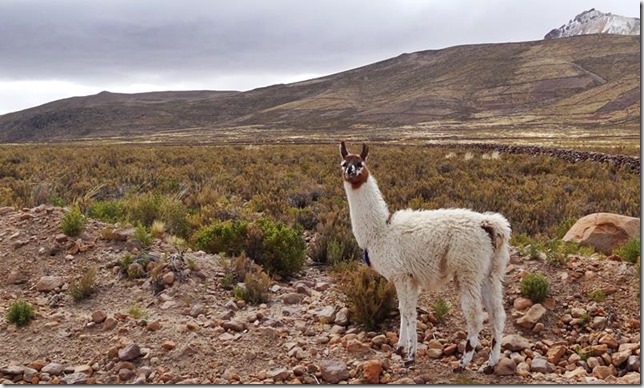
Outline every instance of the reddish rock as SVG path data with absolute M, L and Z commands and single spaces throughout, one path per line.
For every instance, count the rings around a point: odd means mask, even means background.
M 597 251 L 606 254 L 611 254 L 613 250 L 622 245 L 632 238 L 639 238 L 640 234 L 640 219 L 609 213 L 594 213 L 581 218 L 573 225 L 563 238 L 564 241 L 574 241 L 586 246 L 591 246 Z
M 92 319 L 94 323 L 99 324 L 105 321 L 107 317 L 105 313 L 102 311 L 94 311 L 92 314 Z
M 373 360 L 369 360 L 363 363 L 362 366 L 363 376 L 367 384 L 379 384 L 380 375 L 384 369 L 380 360 L 375 359 Z

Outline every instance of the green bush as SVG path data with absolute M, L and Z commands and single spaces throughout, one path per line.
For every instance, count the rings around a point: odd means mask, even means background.
M 30 322 L 34 317 L 34 307 L 29 303 L 21 299 L 19 299 L 14 301 L 9 305 L 6 316 L 7 321 L 18 326 L 24 326 L 30 323 Z
M 141 243 L 141 247 L 145 249 L 149 247 L 151 247 L 150 246 L 152 242 L 152 235 L 148 230 L 148 229 L 140 223 L 136 225 L 135 230 L 133 236 L 136 239 Z
M 318 226 L 316 239 L 311 249 L 310 256 L 314 262 L 335 265 L 341 262 L 346 262 L 356 260 L 361 257 L 361 251 L 357 244 L 350 227 L 339 222 L 336 215 L 331 215 L 330 220 L 325 223 Z
M 189 226 L 187 219 L 188 213 L 187 207 L 178 199 L 154 193 L 147 193 L 142 195 L 129 197 L 123 202 L 126 210 L 128 219 L 133 223 L 139 222 L 145 226 L 150 227 L 156 219 L 157 220 L 164 222 L 167 232 L 171 234 L 175 234 L 183 237 L 188 234 Z
M 230 255 L 239 255 L 244 249 L 247 231 L 248 222 L 236 220 L 228 220 L 215 223 L 201 228 L 193 237 L 193 241 L 196 248 L 205 252 L 218 254 L 223 253 Z
M 118 200 L 108 200 L 104 201 L 97 201 L 93 203 L 90 207 L 89 211 L 89 215 L 92 217 L 108 223 L 114 223 L 125 220 L 127 216 L 126 210 L 122 202 Z
M 302 269 L 306 256 L 306 243 L 300 233 L 294 229 L 280 222 L 274 222 L 263 218 L 248 225 L 248 237 L 246 245 L 246 252 L 254 261 L 262 266 L 268 273 L 286 277 L 294 275 Z
M 69 292 L 75 302 L 78 302 L 87 298 L 94 292 L 95 282 L 97 270 L 95 265 L 87 268 L 79 280 L 72 283 L 69 289 Z
M 636 263 L 637 259 L 640 255 L 640 239 L 638 238 L 628 240 L 625 244 L 618 248 L 613 251 L 613 254 L 619 256 L 624 260 L 632 263 Z
M 84 230 L 86 219 L 78 207 L 73 207 L 62 217 L 61 224 L 63 233 L 69 236 L 77 236 Z
M 346 273 L 340 283 L 340 288 L 346 297 L 349 310 L 350 318 L 354 323 L 361 325 L 368 330 L 375 330 L 381 327 L 394 309 L 396 305 L 396 293 L 393 284 L 389 282 L 365 265 L 359 265 L 356 271 Z
M 286 277 L 294 275 L 302 269 L 305 258 L 306 243 L 298 231 L 280 222 L 271 221 L 266 219 L 261 219 L 250 223 L 246 221 L 232 220 L 222 221 L 200 229 L 193 238 L 195 247 L 210 253 L 222 253 L 237 256 L 243 252 L 255 262 L 263 267 L 268 273 Z
M 524 275 L 520 282 L 520 288 L 522 296 L 530 299 L 535 303 L 540 303 L 547 297 L 549 289 L 549 281 L 543 274 L 539 273 L 532 273 Z

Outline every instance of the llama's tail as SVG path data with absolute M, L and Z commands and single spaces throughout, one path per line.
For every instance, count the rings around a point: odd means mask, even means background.
M 511 228 L 508 220 L 499 213 L 484 213 L 484 219 L 481 226 L 489 235 L 494 252 L 490 269 L 490 277 L 495 280 L 502 281 L 504 277 L 506 268 L 509 261 L 509 242 L 511 235 Z

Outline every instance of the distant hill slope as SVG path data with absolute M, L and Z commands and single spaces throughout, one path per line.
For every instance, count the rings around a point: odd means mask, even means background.
M 71 98 L 0 116 L 0 142 L 50 141 L 156 134 L 163 131 L 191 132 L 195 137 L 231 128 L 259 128 L 264 131 L 287 130 L 308 133 L 312 131 L 358 131 L 364 127 L 413 128 L 448 123 L 465 128 L 478 124 L 510 126 L 536 125 L 546 128 L 556 125 L 596 128 L 622 126 L 638 127 L 640 122 L 640 42 L 638 36 L 602 35 L 585 35 L 561 39 L 515 43 L 469 45 L 406 54 L 362 67 L 316 79 L 286 85 L 281 84 L 244 92 L 166 92 L 125 95 L 104 92 L 93 96 Z
M 593 9 L 583 12 L 577 16 L 567 24 L 552 30 L 546 35 L 544 39 L 551 39 L 581 35 L 602 33 L 603 34 L 640 35 L 640 19 L 606 13 Z

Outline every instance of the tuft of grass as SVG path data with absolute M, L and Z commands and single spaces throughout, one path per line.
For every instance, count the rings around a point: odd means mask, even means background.
M 145 226 L 139 223 L 138 223 L 135 228 L 135 233 L 134 231 L 133 237 L 139 241 L 143 249 L 149 248 L 152 243 L 152 236 Z
M 268 274 L 261 270 L 257 270 L 252 273 L 247 273 L 244 279 L 245 289 L 245 294 L 243 299 L 247 302 L 253 304 L 260 304 L 269 301 L 269 289 L 271 280 Z
M 7 309 L 6 318 L 8 322 L 14 324 L 19 327 L 25 326 L 31 322 L 35 315 L 34 308 L 31 304 L 21 299 L 19 299 L 12 302 Z
M 165 231 L 165 224 L 163 221 L 155 220 L 150 227 L 150 233 L 154 238 L 159 239 L 163 238 Z
M 632 263 L 636 263 L 641 251 L 640 244 L 640 239 L 638 238 L 628 240 L 625 244 L 618 248 L 613 251 L 613 254 L 620 256 L 622 260 L 627 261 Z
M 596 302 L 603 302 L 606 298 L 606 296 L 603 290 L 599 289 L 594 289 L 588 292 L 588 297 L 592 300 Z
M 444 321 L 452 307 L 451 304 L 441 297 L 436 300 L 436 301 L 432 303 L 431 308 L 434 315 L 436 319 L 440 322 Z
M 375 330 L 382 326 L 396 305 L 396 294 L 394 286 L 383 277 L 379 275 L 367 266 L 359 266 L 357 270 L 353 272 L 346 273 L 340 284 L 340 288 L 346 297 L 351 320 L 369 330 Z
M 87 298 L 94 292 L 97 269 L 95 265 L 93 265 L 86 269 L 80 279 L 71 284 L 69 288 L 69 293 L 72 297 L 75 302 L 79 302 Z
M 77 236 L 85 229 L 86 219 L 79 208 L 75 206 L 67 212 L 66 212 L 61 221 L 61 225 L 63 233 L 69 236 Z
M 582 347 L 578 344 L 577 344 L 574 350 L 579 355 L 581 360 L 583 361 L 587 361 L 589 357 L 588 353 L 586 353 Z
M 127 314 L 131 316 L 133 318 L 137 320 L 140 319 L 148 319 L 149 317 L 149 312 L 138 305 L 134 305 L 130 306 L 127 311 Z
M 521 280 L 520 284 L 520 288 L 522 296 L 530 299 L 535 303 L 540 303 L 547 297 L 549 289 L 549 282 L 547 278 L 544 274 L 538 273 L 531 273 L 525 275 Z

